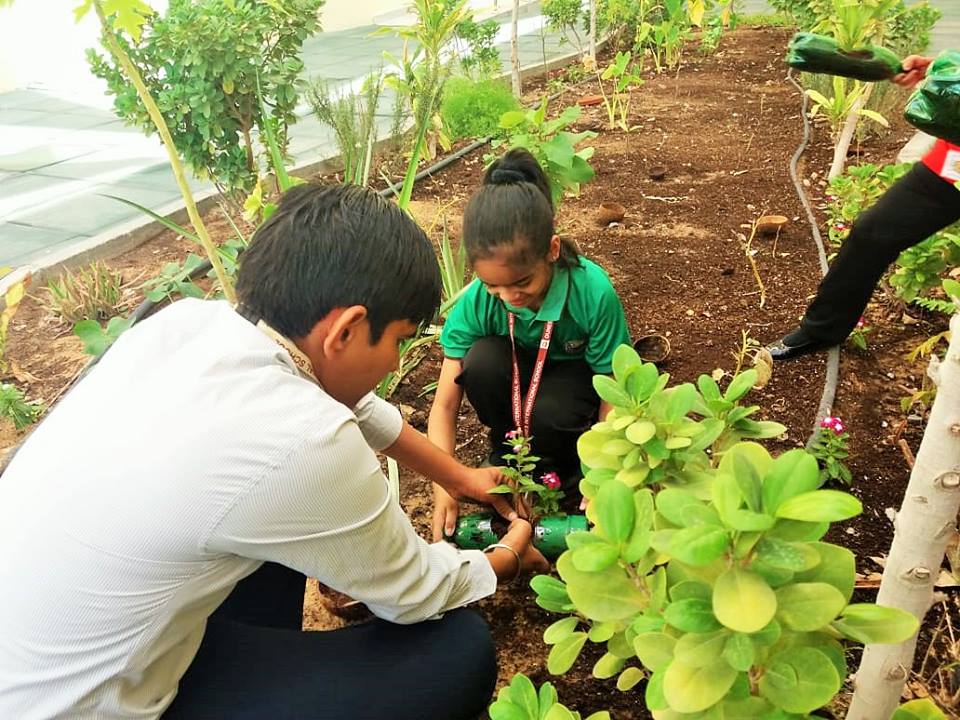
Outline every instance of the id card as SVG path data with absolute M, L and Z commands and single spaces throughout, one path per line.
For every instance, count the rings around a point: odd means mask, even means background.
M 938 174 L 943 178 L 954 183 L 960 181 L 960 150 L 950 149 L 945 154 L 942 167 Z

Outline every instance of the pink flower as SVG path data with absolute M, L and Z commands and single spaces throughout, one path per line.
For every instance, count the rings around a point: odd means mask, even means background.
M 862 315 L 857 322 L 856 327 L 858 329 L 862 329 L 866 327 L 867 327 L 867 323 L 864 317 Z
M 519 436 L 519 431 L 517 430 L 510 430 L 512 431 L 508 431 L 505 435 L 505 439 L 510 440 L 511 440 Z
M 828 416 L 823 419 L 820 424 L 820 427 L 831 430 L 836 434 L 841 434 L 845 431 L 845 427 L 842 421 L 839 417 L 834 417 Z
M 834 229 L 841 232 L 846 230 L 848 226 L 846 224 L 842 223 L 835 223 L 834 225 Z
M 541 476 L 541 481 L 543 485 L 552 490 L 558 490 L 561 486 L 561 480 L 556 472 L 551 471 Z

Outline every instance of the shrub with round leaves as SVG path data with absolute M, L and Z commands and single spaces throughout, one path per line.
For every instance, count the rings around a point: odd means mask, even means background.
M 538 691 L 525 675 L 518 673 L 512 678 L 511 683 L 500 690 L 497 700 L 490 705 L 488 712 L 490 720 L 581 720 L 581 715 L 558 702 L 557 692 L 552 684 L 548 682 L 543 684 Z M 606 711 L 600 711 L 590 715 L 586 720 L 610 720 L 610 714 Z
M 730 428 L 736 404 L 752 386 L 748 373 L 735 377 L 719 399 L 704 382 L 715 405 L 710 418 L 701 412 L 708 401 L 692 384 L 667 388 L 668 378 L 640 361 L 629 348 L 620 348 L 614 362 L 614 378 L 596 378 L 597 390 L 616 410 L 580 439 L 581 459 L 591 469 L 582 487 L 591 499 L 588 512 L 593 528 L 568 536 L 568 550 L 557 560 L 559 579 L 540 576 L 531 581 L 541 606 L 554 612 L 574 614 L 553 624 L 545 633 L 550 673 L 567 672 L 587 642 L 605 643 L 607 651 L 593 667 L 595 677 L 618 677 L 618 687 L 627 690 L 646 677 L 645 702 L 657 720 L 798 719 L 831 702 L 847 673 L 841 640 L 869 643 L 896 643 L 916 633 L 919 622 L 907 612 L 866 604 L 849 604 L 855 580 L 855 558 L 848 549 L 821 541 L 831 524 L 861 513 L 860 501 L 845 492 L 821 489 L 817 461 L 803 449 L 792 450 L 774 458 L 761 445 L 748 441 L 726 442 L 745 429 L 765 435 L 763 428 Z M 633 469 L 644 466 L 642 481 L 634 482 Z M 655 438 L 658 453 L 649 452 Z M 626 467 L 630 454 L 637 462 Z

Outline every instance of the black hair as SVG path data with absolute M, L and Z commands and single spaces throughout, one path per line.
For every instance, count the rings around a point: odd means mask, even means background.
M 515 148 L 491 164 L 485 174 L 482 187 L 472 196 L 465 211 L 463 226 L 463 240 L 471 264 L 478 259 L 489 257 L 497 247 L 513 245 L 522 239 L 523 247 L 517 248 L 520 262 L 531 262 L 546 255 L 555 232 L 553 199 L 549 182 L 542 168 L 530 152 L 521 148 Z M 579 265 L 579 254 L 573 242 L 562 238 L 559 262 L 562 266 Z
M 306 336 L 317 323 L 335 308 L 361 305 L 367 309 L 372 342 L 378 342 L 386 326 L 394 320 L 408 320 L 416 325 L 434 319 L 440 301 L 441 279 L 433 247 L 418 225 L 395 205 L 369 189 L 351 185 L 329 185 L 304 184 L 290 189 L 283 195 L 276 211 L 256 232 L 242 257 L 236 287 L 239 302 L 284 335 L 295 338 Z

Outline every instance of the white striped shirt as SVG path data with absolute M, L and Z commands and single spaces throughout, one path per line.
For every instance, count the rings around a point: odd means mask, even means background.
M 403 425 L 398 410 L 369 394 L 352 412 L 298 372 L 288 353 L 222 302 L 183 300 L 130 330 L 42 422 L 0 478 L 0 718 L 157 718 L 172 701 L 178 682 L 196 653 L 209 615 L 239 581 L 267 561 L 282 563 L 366 603 L 376 615 L 402 624 L 420 621 L 493 593 L 497 581 L 487 560 L 478 551 L 458 551 L 445 543 L 429 544 L 417 536 L 401 508 L 392 501 L 375 452 L 394 443 Z

